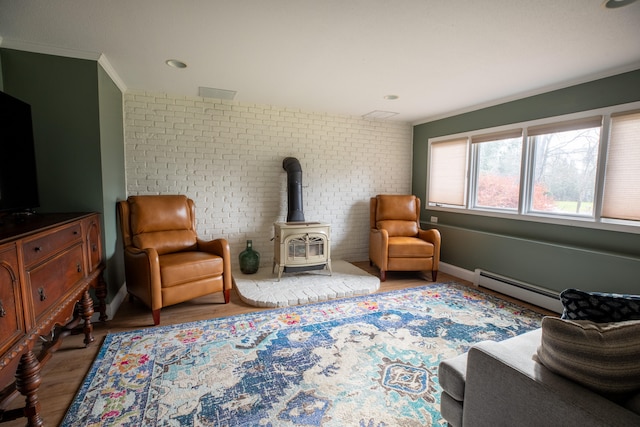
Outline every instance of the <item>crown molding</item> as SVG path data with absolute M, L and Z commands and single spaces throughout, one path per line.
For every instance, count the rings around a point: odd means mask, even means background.
M 5 48 L 37 53 L 73 58 L 98 61 L 100 54 L 95 52 L 63 48 L 49 45 L 12 39 L 3 39 L 0 46 Z
M 98 62 L 116 85 L 120 90 L 123 94 L 127 91 L 127 87 L 123 80 L 120 77 L 107 58 L 104 54 L 101 54 L 99 58 L 98 57 Z
M 108 60 L 104 54 L 95 52 L 72 49 L 62 48 L 44 44 L 28 42 L 18 40 L 6 39 L 0 37 L 0 47 L 17 50 L 30 52 L 71 58 L 95 61 L 102 66 L 105 71 L 123 93 L 126 92 L 127 88 L 123 81 Z

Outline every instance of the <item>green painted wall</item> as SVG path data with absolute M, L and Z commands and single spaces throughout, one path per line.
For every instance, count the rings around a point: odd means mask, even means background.
M 82 211 L 102 211 L 102 190 L 100 173 L 99 114 L 96 62 L 4 49 L 2 53 L 2 68 L 5 91 L 31 104 L 33 121 L 40 201 L 40 212 Z
M 538 223 L 524 220 L 505 219 L 449 212 L 425 210 L 421 214 L 426 227 L 437 227 L 441 231 L 443 239 L 441 261 L 472 271 L 481 268 L 554 290 L 560 291 L 568 287 L 580 287 L 587 290 L 619 292 L 640 294 L 640 234 L 606 231 L 577 227 Z M 640 69 L 614 76 L 422 124 L 414 127 L 412 192 L 424 200 L 426 193 L 427 159 L 427 146 L 429 138 L 567 114 L 626 103 L 640 101 Z M 432 214 L 438 217 L 438 225 L 426 223 Z
M 38 212 L 86 212 L 93 211 L 102 213 L 103 242 L 107 263 L 106 277 L 110 300 L 124 282 L 124 276 L 114 256 L 116 243 L 115 200 L 125 194 L 124 175 L 124 147 L 122 95 L 120 91 L 96 61 L 70 58 L 0 48 L 3 90 L 31 104 L 34 132 L 40 201 Z
M 126 199 L 123 116 L 123 96 L 120 90 L 99 64 L 98 67 L 99 109 L 102 188 L 103 222 L 103 233 L 105 245 L 105 254 L 107 261 L 105 277 L 109 287 L 109 295 L 115 295 L 125 281 L 124 268 L 124 261 L 122 255 L 122 245 L 117 224 L 115 204 L 117 200 Z

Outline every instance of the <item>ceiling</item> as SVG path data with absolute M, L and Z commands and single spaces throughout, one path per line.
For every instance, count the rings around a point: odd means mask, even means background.
M 373 111 L 394 112 L 392 119 L 416 123 L 640 68 L 640 1 L 621 8 L 605 9 L 602 0 L 233 0 L 19 0 L 0 0 L 0 47 L 83 58 L 99 58 L 123 90 L 145 90 L 176 95 L 198 96 L 199 86 L 236 91 L 236 101 L 301 109 L 307 111 L 362 116 Z M 189 65 L 183 69 L 170 68 L 164 62 L 175 58 Z M 397 95 L 399 99 L 387 100 L 385 95 Z

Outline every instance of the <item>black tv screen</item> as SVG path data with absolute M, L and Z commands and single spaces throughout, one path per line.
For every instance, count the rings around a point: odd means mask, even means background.
M 0 91 L 0 212 L 13 211 L 17 212 L 30 210 L 39 207 L 35 154 L 31 112 L 30 105 L 18 99 Z

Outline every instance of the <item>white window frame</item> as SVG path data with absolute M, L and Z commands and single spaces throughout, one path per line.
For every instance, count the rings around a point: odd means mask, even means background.
M 601 217 L 602 209 L 608 141 L 610 132 L 610 116 L 640 109 L 640 102 L 625 104 L 548 118 L 442 136 L 429 139 L 427 152 L 430 160 L 431 146 L 434 143 L 467 137 L 469 141 L 490 134 L 495 134 L 522 129 L 523 147 L 521 169 L 520 199 L 517 213 L 512 210 L 479 207 L 475 206 L 475 178 L 477 162 L 472 143 L 468 144 L 469 152 L 467 156 L 467 177 L 464 191 L 466 200 L 463 206 L 436 205 L 429 203 L 429 164 L 427 171 L 427 182 L 424 209 L 428 210 L 461 213 L 494 217 L 515 219 L 538 222 L 634 233 L 640 235 L 640 221 L 615 220 Z M 528 139 L 527 128 L 575 120 L 585 119 L 597 115 L 603 116 L 597 166 L 593 216 L 574 216 L 567 214 L 557 214 L 532 211 L 530 196 L 532 176 L 532 162 L 533 148 Z

